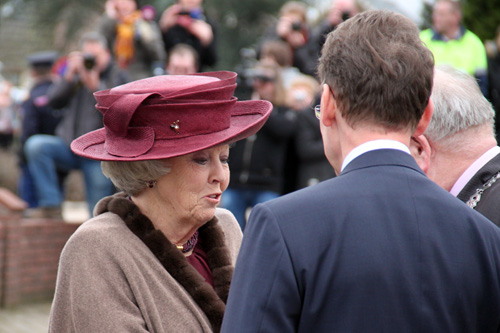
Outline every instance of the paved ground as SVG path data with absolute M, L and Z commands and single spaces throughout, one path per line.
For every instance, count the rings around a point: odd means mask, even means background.
M 40 303 L 38 304 L 23 305 L 10 309 L 0 309 L 0 333 L 47 333 L 48 329 L 48 321 L 51 303 Z

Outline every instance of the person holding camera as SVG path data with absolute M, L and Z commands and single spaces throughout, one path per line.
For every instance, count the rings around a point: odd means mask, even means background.
M 67 60 L 62 78 L 54 84 L 48 93 L 48 105 L 56 109 L 64 109 L 62 119 L 55 130 L 56 136 L 39 134 L 27 139 L 24 148 L 29 170 L 33 178 L 38 198 L 39 207 L 27 210 L 24 216 L 41 218 L 46 217 L 61 218 L 61 206 L 64 196 L 59 185 L 57 170 L 69 171 L 75 169 L 82 170 L 85 182 L 87 202 L 91 212 L 98 200 L 113 193 L 114 189 L 111 183 L 102 173 L 99 162 L 79 157 L 70 150 L 70 143 L 76 138 L 85 133 L 102 127 L 102 114 L 95 109 L 94 92 L 129 82 L 127 75 L 113 62 L 105 38 L 98 33 L 91 32 L 84 35 L 80 41 L 80 51 L 73 52 L 68 55 Z
M 159 21 L 160 28 L 162 32 L 165 49 L 168 55 L 172 48 L 176 45 L 181 43 L 192 46 L 197 52 L 199 56 L 199 67 L 201 72 L 207 66 L 215 66 L 217 59 L 215 25 L 211 20 L 206 17 L 202 7 L 203 0 L 180 0 L 165 10 L 162 15 Z
M 285 42 L 292 53 L 292 66 L 296 68 L 304 74 L 314 76 L 315 72 L 316 58 L 312 57 L 308 46 L 308 42 L 310 33 L 306 15 L 307 13 L 307 5 L 299 1 L 287 1 L 281 8 L 279 14 L 278 21 L 272 31 L 265 36 L 260 44 L 258 53 L 261 54 L 261 50 L 268 41 L 279 40 Z
M 316 57 L 319 58 L 321 54 L 321 49 L 325 41 L 328 34 L 336 28 L 339 24 L 352 17 L 361 11 L 360 5 L 359 5 L 357 0 L 333 0 L 329 11 L 324 19 L 320 23 L 320 24 L 313 29 L 309 43 L 309 47 Z

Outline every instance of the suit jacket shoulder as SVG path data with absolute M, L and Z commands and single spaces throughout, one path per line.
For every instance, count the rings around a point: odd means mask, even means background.
M 457 197 L 464 202 L 466 202 L 480 189 L 493 177 L 500 172 L 500 154 L 498 154 L 481 168 L 464 187 Z M 498 226 L 500 226 L 500 178 L 488 188 L 484 190 L 479 201 L 474 209 L 482 214 Z
M 497 278 L 500 267 L 500 230 L 479 214 L 465 205 L 426 177 L 409 154 L 386 149 L 366 153 L 353 160 L 338 177 L 256 206 L 251 213 L 236 266 L 223 325 L 223 331 L 231 332 L 280 331 L 360 332 L 364 331 L 407 332 L 495 331 L 500 325 L 500 285 Z

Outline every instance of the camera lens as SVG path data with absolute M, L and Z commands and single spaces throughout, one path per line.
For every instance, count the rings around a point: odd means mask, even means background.
M 95 60 L 95 56 L 91 54 L 85 54 L 83 64 L 84 62 L 84 67 L 88 70 L 90 70 L 94 68 L 96 63 Z
M 185 16 L 191 16 L 191 15 L 190 11 L 185 10 L 181 10 L 178 14 L 178 15 Z
M 296 31 L 300 31 L 302 29 L 302 25 L 301 22 L 293 22 L 291 27 L 292 29 L 292 30 Z
M 351 17 L 351 13 L 347 11 L 343 11 L 341 17 L 342 17 L 342 21 L 346 21 L 347 20 Z

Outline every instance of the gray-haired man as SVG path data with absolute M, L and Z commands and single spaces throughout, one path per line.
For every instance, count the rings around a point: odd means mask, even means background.
M 423 135 L 412 137 L 411 147 L 412 153 L 419 165 L 429 178 L 500 226 L 500 149 L 497 145 L 494 130 L 494 111 L 491 105 L 482 94 L 476 81 L 470 76 L 449 67 L 438 67 L 435 72 L 434 85 L 431 99 L 434 105 L 434 112 L 429 126 Z

